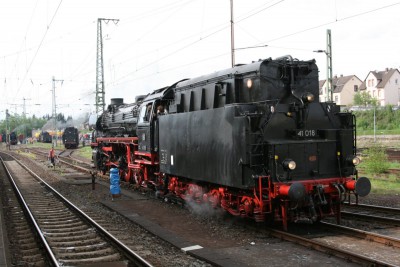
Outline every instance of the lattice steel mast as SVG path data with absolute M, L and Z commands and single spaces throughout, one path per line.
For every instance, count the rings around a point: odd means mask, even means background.
M 103 48 L 102 27 L 102 21 L 105 21 L 106 25 L 109 21 L 113 21 L 116 25 L 118 23 L 119 19 L 110 19 L 98 18 L 97 29 L 97 47 L 96 70 L 96 100 L 95 104 L 96 108 L 96 113 L 98 117 L 99 113 L 99 112 L 103 112 L 105 109 L 105 96 L 104 75 L 103 52 Z
M 326 52 L 327 58 L 327 82 L 328 88 L 327 86 L 328 96 L 328 100 L 330 101 L 334 101 L 333 96 L 333 90 L 334 90 L 332 82 L 332 72 L 333 74 L 332 67 L 332 47 L 331 34 L 331 30 L 329 29 L 327 29 L 327 48 Z

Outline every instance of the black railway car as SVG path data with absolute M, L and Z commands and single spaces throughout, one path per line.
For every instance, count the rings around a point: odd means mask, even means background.
M 75 127 L 66 127 L 64 131 L 62 136 L 62 140 L 64 145 L 66 149 L 73 148 L 77 148 L 79 144 L 79 132 L 77 128 Z
M 18 144 L 18 140 L 17 136 L 15 132 L 11 132 L 10 135 L 10 144 L 12 145 L 16 145 Z
M 220 207 L 234 215 L 252 218 L 257 221 L 281 221 L 285 230 L 288 222 L 315 222 L 324 217 L 335 215 L 339 223 L 341 202 L 353 195 L 357 198 L 370 192 L 370 181 L 364 177 L 359 177 L 355 166 L 360 162 L 356 155 L 356 128 L 354 114 L 340 112 L 339 106 L 332 102 L 319 102 L 318 69 L 314 60 L 306 61 L 293 60 L 289 55 L 278 59 L 266 59 L 192 79 L 183 80 L 171 86 L 159 89 L 132 104 L 111 103 L 107 110 L 97 121 L 93 154 L 95 166 L 104 172 L 113 166 L 119 166 L 122 179 L 158 191 L 159 195 L 165 195 L 198 202 L 206 202 L 215 207 Z
M 45 131 L 42 131 L 39 136 L 39 141 L 43 143 L 52 143 L 52 137 L 49 132 Z

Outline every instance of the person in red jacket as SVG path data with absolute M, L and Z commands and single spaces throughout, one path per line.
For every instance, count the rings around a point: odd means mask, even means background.
M 50 161 L 54 168 L 55 166 L 55 152 L 53 146 L 49 152 L 49 156 L 48 157 Z

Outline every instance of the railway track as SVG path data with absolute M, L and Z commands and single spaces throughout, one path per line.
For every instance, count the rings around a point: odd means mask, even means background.
M 62 172 L 65 178 L 64 182 L 71 183 L 88 183 L 90 182 L 94 185 L 96 177 L 106 177 L 97 172 L 92 168 L 91 164 L 77 159 L 71 156 L 74 150 L 66 149 L 68 150 L 63 150 L 57 154 L 56 166 L 54 169 L 61 173 Z M 37 149 L 25 149 L 26 152 L 32 153 L 46 160 L 47 158 L 47 153 Z M 66 169 L 64 165 L 68 167 Z
M 312 248 L 317 251 L 318 251 L 359 264 L 371 266 L 396 266 L 400 265 L 400 259 L 394 259 L 394 261 L 387 261 L 384 255 L 385 250 L 399 249 L 398 240 L 364 231 L 333 225 L 327 223 L 321 224 L 320 230 L 319 234 L 308 234 L 288 233 L 273 229 L 269 229 L 264 233 L 280 239 L 299 244 L 308 248 Z M 371 245 L 374 241 L 374 247 L 378 246 L 380 251 L 379 255 L 375 255 L 372 253 L 365 255 L 362 250 L 356 251 L 353 247 L 365 248 Z M 77 165 L 69 162 L 75 160 L 62 157 L 62 163 L 67 162 L 68 166 Z M 85 167 L 77 167 L 81 169 Z M 334 231 L 335 235 L 331 235 Z
M 398 149 L 391 148 L 387 148 L 385 151 L 385 152 L 387 156 L 389 161 L 400 161 L 400 150 Z M 358 149 L 358 153 L 361 154 L 367 149 L 364 148 L 360 148 L 362 149 Z
M 400 161 L 400 150 L 396 149 L 388 149 L 387 148 L 386 153 L 388 156 L 388 160 L 391 161 Z
M 388 173 L 398 175 L 400 174 L 400 169 L 393 168 L 389 168 L 387 171 Z
M 7 154 L 1 153 L 2 165 L 10 180 L 9 184 L 14 188 L 15 194 L 21 204 L 21 208 L 13 207 L 13 214 L 21 217 L 21 209 L 29 216 L 29 224 L 34 225 L 30 228 L 35 230 L 35 234 L 41 242 L 42 251 L 36 247 L 25 249 L 21 249 L 20 262 L 42 266 L 48 266 L 49 262 L 55 266 L 77 265 L 91 263 L 102 264 L 111 262 L 116 266 L 145 266 L 152 266 L 108 232 L 87 215 L 80 210 L 20 162 Z M 12 235 L 20 236 L 29 233 L 26 225 L 19 227 L 23 223 L 24 219 L 20 222 L 15 221 Z M 31 250 L 35 251 L 33 257 L 29 256 Z M 14 205 L 18 201 L 13 201 Z
M 341 213 L 343 218 L 358 219 L 358 220 L 378 222 L 398 226 L 400 226 L 400 209 L 387 207 L 370 205 L 360 204 L 357 205 L 352 203 L 353 204 L 346 203 L 345 208 Z
M 0 187 L 0 192 L 4 217 L 6 218 L 5 223 L 6 228 L 11 229 L 15 229 L 12 234 L 8 234 L 8 242 L 12 248 L 10 258 L 11 264 L 14 266 L 19 266 L 25 264 L 30 264 L 33 266 L 50 266 L 50 260 L 46 254 L 38 245 L 41 242 L 39 238 L 36 234 L 32 226 L 23 215 L 24 211 L 12 189 L 12 185 L 8 179 L 3 179 L 7 176 L 5 170 L 2 164 L 0 163 Z
M 393 249 L 400 251 L 399 246 L 399 240 L 366 232 L 363 233 L 359 230 L 326 223 L 322 223 L 319 227 L 315 225 L 311 227 L 300 227 L 295 230 L 293 229 L 286 232 L 275 229 L 269 229 L 269 234 L 275 237 L 307 247 L 352 262 L 360 264 L 364 266 L 400 266 L 400 256 L 392 257 L 392 255 L 400 255 L 400 254 L 393 254 Z M 371 241 L 375 243 L 373 252 L 369 249 L 372 245 Z M 388 238 L 393 243 L 387 243 Z

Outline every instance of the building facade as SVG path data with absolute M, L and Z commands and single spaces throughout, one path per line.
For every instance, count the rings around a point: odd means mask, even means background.
M 339 76 L 334 76 L 332 80 L 333 94 L 333 100 L 336 104 L 341 105 L 351 105 L 353 102 L 354 96 L 360 89 L 362 82 L 356 75 L 352 75 L 346 76 L 341 75 Z M 328 99 L 327 84 L 327 80 L 321 80 L 319 84 L 320 88 L 320 93 L 319 97 L 321 102 L 326 102 Z
M 400 105 L 400 73 L 398 69 L 391 69 L 387 68 L 383 71 L 370 71 L 361 86 L 359 90 L 365 91 L 373 97 L 377 99 L 380 106 L 391 105 Z

